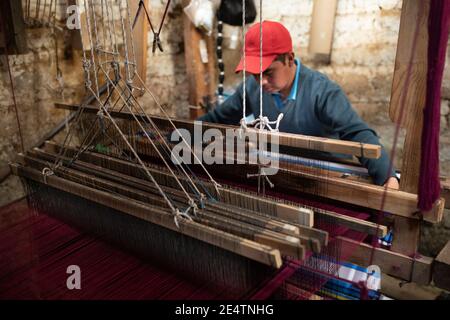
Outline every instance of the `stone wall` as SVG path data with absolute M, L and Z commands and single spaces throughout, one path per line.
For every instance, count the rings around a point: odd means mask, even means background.
M 68 114 L 68 112 L 55 109 L 53 105 L 55 101 L 74 103 L 79 102 L 84 93 L 83 84 L 83 76 L 80 62 L 76 52 L 65 52 L 64 37 L 59 37 L 58 55 L 63 76 L 63 86 L 61 87 L 56 75 L 55 40 L 51 33 L 50 29 L 43 28 L 27 29 L 29 53 L 9 56 L 9 63 L 11 68 L 19 118 L 25 149 L 33 147 L 38 141 Z M 6 66 L 5 55 L 1 55 L 0 63 L 0 167 L 6 166 L 21 149 L 20 137 L 13 104 L 11 85 Z M 0 206 L 23 195 L 20 183 L 16 177 L 10 176 L 0 186 Z

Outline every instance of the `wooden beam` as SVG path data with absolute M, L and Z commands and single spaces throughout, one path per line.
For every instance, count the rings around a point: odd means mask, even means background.
M 144 83 L 145 85 L 147 74 L 147 63 L 148 41 L 148 31 L 149 27 L 145 16 L 145 12 L 141 10 L 140 16 L 139 16 L 134 28 L 133 33 L 133 43 L 134 45 L 137 68 L 137 73 Z M 131 15 L 131 25 L 132 25 L 139 7 L 139 1 L 129 1 L 129 7 Z M 145 5 L 148 11 L 150 9 L 148 0 L 144 0 Z M 136 82 L 140 85 L 140 81 Z
M 381 154 L 381 147 L 377 145 L 367 144 L 341 140 L 285 133 L 272 133 L 268 131 L 263 131 L 260 137 L 265 139 L 270 143 L 275 143 L 281 146 L 285 146 L 293 148 L 319 151 L 352 155 L 359 157 L 363 156 L 366 158 L 379 158 Z M 202 133 L 209 129 L 219 129 L 224 135 L 228 130 L 234 132 L 240 128 L 235 126 L 203 122 L 201 127 Z M 189 120 L 171 119 L 177 128 L 184 128 L 194 133 L 194 122 Z M 151 115 L 150 117 L 160 129 L 165 127 L 172 128 L 168 119 L 160 116 Z M 132 119 L 132 115 L 128 112 L 109 111 L 112 117 L 124 119 Z M 79 106 L 56 103 L 55 106 L 61 109 L 78 110 Z M 90 113 L 98 113 L 98 107 L 90 106 L 86 106 L 83 112 Z M 259 131 L 254 129 L 248 129 L 248 133 L 254 133 L 259 134 Z
M 334 25 L 337 6 L 337 0 L 315 0 L 313 6 L 313 11 L 311 20 L 310 37 L 308 50 L 308 54 L 317 62 L 329 64 L 330 62 L 332 43 L 333 39 Z
M 392 120 L 396 123 L 400 123 L 402 127 L 406 129 L 406 134 L 403 155 L 402 171 L 400 183 L 400 189 L 404 191 L 417 194 L 420 173 L 421 141 L 423 122 L 423 109 L 425 105 L 426 93 L 426 83 L 428 68 L 428 19 L 431 0 L 411 0 L 403 2 L 402 9 L 398 42 L 389 113 Z M 394 234 L 392 250 L 409 255 L 417 253 L 420 231 L 419 222 L 397 218 L 394 221 Z
M 371 264 L 379 266 L 383 272 L 398 278 L 408 281 L 412 281 L 421 284 L 428 284 L 431 279 L 432 265 L 433 259 L 425 256 L 418 257 L 414 259 L 405 255 L 380 248 L 375 248 L 370 245 L 356 241 L 343 237 L 337 237 L 337 240 L 341 242 L 341 250 L 348 250 L 342 252 L 352 252 L 346 260 L 359 265 L 366 267 Z M 373 261 L 371 259 L 372 250 L 374 250 Z

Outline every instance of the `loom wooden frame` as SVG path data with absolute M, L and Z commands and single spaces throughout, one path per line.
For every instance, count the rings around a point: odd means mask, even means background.
M 395 231 L 398 236 L 394 240 L 393 251 L 375 248 L 376 259 L 384 272 L 403 279 L 425 284 L 431 280 L 431 268 L 432 260 L 426 257 L 414 259 L 410 257 L 411 249 L 415 252 L 418 240 L 418 230 L 420 223 L 419 216 L 398 216 Z M 402 6 L 402 13 L 397 52 L 396 63 L 392 88 L 392 94 L 390 110 L 391 115 L 395 114 L 400 98 L 406 67 L 405 53 L 410 52 L 411 44 L 412 30 L 409 26 L 417 23 L 415 13 L 419 6 L 420 0 L 412 0 Z M 411 155 L 402 165 L 402 180 L 411 181 L 413 176 L 417 176 L 417 163 L 411 163 L 411 159 L 416 159 L 418 138 L 420 131 L 416 127 L 417 121 L 410 121 L 406 130 L 415 134 L 409 134 L 405 143 L 406 153 Z M 357 250 L 355 262 L 368 263 L 368 254 L 373 248 L 365 244 L 357 244 L 359 249 Z M 410 90 L 410 96 L 406 100 L 411 104 L 416 105 L 409 108 L 417 108 L 415 101 L 419 100 L 424 91 L 424 84 L 417 90 Z M 425 215 L 425 219 L 438 223 L 442 218 L 442 210 L 445 204 L 445 199 L 440 199 L 436 205 L 435 216 L 431 219 Z M 428 38 L 425 24 L 421 26 L 425 33 L 425 37 L 418 37 L 418 47 L 427 47 Z M 423 77 L 428 69 L 418 62 L 414 71 L 416 77 Z M 416 181 L 403 183 L 402 189 L 411 192 Z M 177 124 L 181 124 L 185 120 L 177 120 Z M 400 270 L 402 265 L 407 266 L 405 270 Z M 352 240 L 343 238 L 343 242 Z M 71 107 L 76 110 L 76 105 Z M 92 111 L 98 111 L 94 107 Z M 365 184 L 361 182 L 358 186 Z M 409 187 L 404 186 L 409 183 Z M 412 147 L 416 148 L 414 152 Z

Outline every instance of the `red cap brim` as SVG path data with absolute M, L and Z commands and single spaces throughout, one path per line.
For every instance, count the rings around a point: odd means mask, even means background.
M 246 70 L 244 71 L 254 74 L 259 74 L 260 72 L 260 56 L 246 56 L 245 68 Z M 262 71 L 264 72 L 272 63 L 277 56 L 278 55 L 272 55 L 268 56 L 263 56 L 262 59 Z M 242 57 L 238 65 L 235 70 L 236 73 L 240 72 L 244 70 L 244 61 Z

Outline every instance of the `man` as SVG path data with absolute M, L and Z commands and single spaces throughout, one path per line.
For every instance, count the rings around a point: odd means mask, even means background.
M 380 145 L 379 139 L 376 134 L 358 115 L 352 108 L 347 98 L 341 88 L 322 74 L 306 67 L 294 56 L 291 36 L 286 28 L 278 22 L 264 21 L 262 29 L 263 37 L 262 59 L 263 115 L 268 117 L 271 121 L 276 120 L 280 113 L 285 114 L 279 125 L 279 130 L 283 132 L 339 139 Z M 260 24 L 256 23 L 246 33 L 246 45 L 245 56 L 246 72 L 250 74 L 246 82 L 246 116 L 254 119 L 259 117 L 260 109 Z M 243 85 L 241 84 L 234 94 L 218 107 L 198 119 L 202 121 L 229 124 L 239 124 L 243 111 Z M 380 159 L 359 158 L 361 164 L 367 168 L 370 175 L 376 184 L 398 189 L 399 185 L 395 175 L 394 171 L 389 172 L 389 158 L 383 147 Z M 236 69 L 236 72 L 244 71 L 243 57 Z

